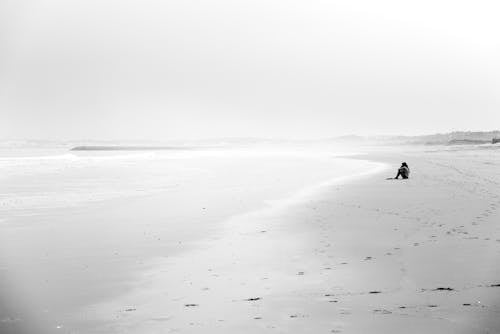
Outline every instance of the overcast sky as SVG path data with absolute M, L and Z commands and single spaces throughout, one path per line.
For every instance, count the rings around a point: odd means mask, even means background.
M 463 130 L 488 130 L 500 128 L 500 1 L 401 1 L 318 1 L 158 0 L 127 1 L 123 0 L 0 0 L 0 138 L 101 139 L 166 139 L 252 136 L 256 137 L 317 138 L 348 134 L 417 134 Z

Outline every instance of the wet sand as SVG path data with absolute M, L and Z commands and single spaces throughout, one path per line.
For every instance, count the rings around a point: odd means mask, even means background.
M 496 333 L 500 332 L 500 194 L 500 149 L 471 150 L 383 152 L 358 157 L 388 164 L 396 168 L 325 186 L 296 200 L 279 202 L 252 212 L 233 216 L 220 228 L 191 242 L 180 252 L 146 261 L 136 268 L 135 275 L 122 290 L 83 307 L 53 332 L 84 333 Z M 411 166 L 410 180 L 389 180 L 403 159 Z M 16 319 L 3 318 L 4 328 Z
M 104 324 L 113 323 L 116 311 L 95 313 L 93 305 L 121 298 L 142 283 L 143 273 L 163 268 L 157 264 L 199 248 L 199 243 L 209 240 L 225 229 L 225 221 L 230 217 L 268 207 L 267 202 L 289 197 L 297 191 L 330 179 L 372 170 L 381 164 L 333 158 L 328 154 L 294 152 L 226 151 L 180 152 L 174 155 L 161 153 L 79 155 L 55 152 L 40 158 L 35 155 L 0 159 L 1 174 L 0 213 L 0 333 L 56 333 L 61 332 L 94 333 Z M 184 270 L 178 267 L 174 271 Z
M 97 333 L 397 333 L 500 333 L 500 214 L 500 151 L 463 150 L 446 152 L 381 153 L 363 157 L 385 162 L 397 166 L 403 160 L 409 162 L 412 172 L 410 180 L 385 180 L 395 172 L 391 170 L 328 187 L 301 202 L 233 217 L 225 230 L 182 255 L 168 259 L 158 259 L 131 292 L 119 298 L 94 305 L 84 310 L 103 322 L 91 331 Z

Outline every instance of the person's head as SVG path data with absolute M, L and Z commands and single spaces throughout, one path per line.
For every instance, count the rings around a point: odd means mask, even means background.
M 406 162 L 402 162 L 402 166 L 401 164 L 402 167 L 407 167 L 408 169 L 408 166 Z

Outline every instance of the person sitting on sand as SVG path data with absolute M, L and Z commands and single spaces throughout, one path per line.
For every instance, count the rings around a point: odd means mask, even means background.
M 398 176 L 402 176 L 403 179 L 408 179 L 409 177 L 410 171 L 408 166 L 406 162 L 403 162 L 401 166 L 398 170 L 397 176 L 394 178 L 397 179 L 400 177 Z

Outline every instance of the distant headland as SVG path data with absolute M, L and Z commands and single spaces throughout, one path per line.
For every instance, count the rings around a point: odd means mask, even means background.
M 193 149 L 193 147 L 175 146 L 77 146 L 70 149 L 72 151 L 137 151 L 158 150 L 188 150 Z
M 274 145 L 284 146 L 305 145 L 348 145 L 352 146 L 365 145 L 463 145 L 500 144 L 500 129 L 491 131 L 458 131 L 425 135 L 349 135 L 337 136 L 320 139 L 293 139 L 242 137 L 181 140 L 161 141 L 146 140 L 142 141 L 112 140 L 39 140 L 32 139 L 28 140 L 0 140 L 0 148 L 21 148 L 25 147 L 34 148 L 62 148 L 72 151 L 181 151 L 235 147 L 268 147 Z

